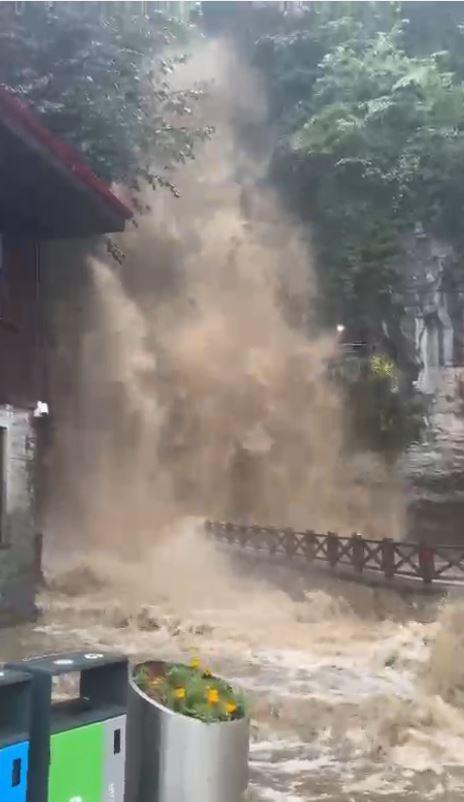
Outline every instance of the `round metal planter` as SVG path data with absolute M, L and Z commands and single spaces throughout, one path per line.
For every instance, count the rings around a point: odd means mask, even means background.
M 149 697 L 130 678 L 127 742 L 127 781 L 125 802 L 239 802 L 248 784 L 249 723 L 247 719 L 209 724 L 184 716 L 166 708 Z

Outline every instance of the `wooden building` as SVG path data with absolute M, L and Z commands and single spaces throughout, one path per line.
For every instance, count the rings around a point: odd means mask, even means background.
M 123 230 L 132 212 L 92 172 L 80 155 L 68 144 L 52 135 L 26 106 L 0 86 L 0 622 L 32 618 L 37 580 L 40 575 L 40 537 L 37 532 L 36 499 L 38 452 L 38 424 L 47 414 L 46 357 L 42 315 L 43 303 L 41 278 L 44 268 L 44 245 L 47 241 L 69 239 L 71 249 L 75 240 Z

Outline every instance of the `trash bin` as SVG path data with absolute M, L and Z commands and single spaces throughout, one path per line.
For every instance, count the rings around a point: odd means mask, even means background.
M 31 677 L 26 673 L 5 668 L 0 671 L 0 802 L 26 802 L 28 775 L 29 744 L 31 717 Z
M 125 744 L 127 709 L 128 663 L 125 657 L 118 655 L 79 652 L 36 657 L 11 666 L 15 668 L 21 667 L 32 675 L 32 715 L 28 802 L 123 802 L 125 778 Z M 73 697 L 55 702 L 52 692 L 55 678 L 67 674 L 79 674 L 79 684 Z

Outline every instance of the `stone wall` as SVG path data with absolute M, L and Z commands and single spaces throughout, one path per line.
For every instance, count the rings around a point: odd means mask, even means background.
M 13 620 L 30 620 L 35 614 L 35 595 L 38 576 L 34 481 L 36 442 L 32 416 L 30 412 L 9 406 L 0 406 L 0 426 L 4 431 L 2 439 L 4 448 L 3 463 L 3 495 L 0 543 L 0 624 L 7 623 Z
M 409 489 L 409 534 L 433 542 L 464 542 L 464 269 L 450 245 L 425 236 L 419 228 L 415 235 L 405 239 L 402 269 L 405 278 L 406 314 L 404 327 L 419 367 L 417 387 L 429 400 L 429 421 L 424 441 L 410 449 L 404 461 L 404 470 Z

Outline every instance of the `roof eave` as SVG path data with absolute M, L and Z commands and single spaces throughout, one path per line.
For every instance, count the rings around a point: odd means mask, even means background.
M 87 232 L 69 230 L 60 232 L 60 236 L 67 237 L 103 234 L 123 231 L 127 221 L 133 217 L 133 211 L 125 204 L 99 179 L 95 176 L 80 154 L 64 141 L 53 136 L 41 123 L 30 109 L 0 85 L 0 124 L 9 129 L 31 152 L 35 152 L 45 164 L 49 165 L 51 170 L 62 179 L 63 183 L 71 188 L 73 192 L 82 196 L 82 201 L 95 210 L 95 216 L 92 225 Z

